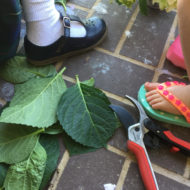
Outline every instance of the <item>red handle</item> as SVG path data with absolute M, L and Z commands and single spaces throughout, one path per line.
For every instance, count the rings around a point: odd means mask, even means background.
M 128 140 L 127 143 L 127 147 L 134 153 L 136 157 L 138 162 L 138 166 L 140 171 L 143 182 L 145 186 L 146 190 L 157 190 L 157 189 L 152 172 L 147 158 L 146 154 L 144 150 L 144 148 L 137 144 L 132 141 Z
M 163 132 L 167 137 L 169 140 L 189 150 L 190 150 L 190 143 L 176 137 L 168 130 Z

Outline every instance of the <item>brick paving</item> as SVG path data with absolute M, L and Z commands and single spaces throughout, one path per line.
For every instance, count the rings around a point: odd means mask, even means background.
M 167 50 L 172 41 L 178 33 L 177 26 L 177 19 L 175 11 L 168 13 L 161 11 L 150 9 L 148 16 L 143 16 L 139 11 L 138 5 L 134 5 L 131 9 L 112 3 L 108 0 L 70 0 L 68 4 L 81 18 L 87 18 L 93 16 L 99 16 L 105 19 L 108 26 L 108 35 L 104 42 L 100 46 L 89 52 L 70 58 L 64 60 L 56 64 L 57 70 L 64 66 L 68 69 L 64 73 L 63 78 L 70 84 L 74 83 L 75 75 L 79 75 L 81 81 L 93 77 L 96 82 L 96 87 L 104 90 L 112 103 L 125 106 L 130 111 L 137 117 L 134 109 L 124 97 L 125 93 L 136 98 L 138 90 L 145 81 L 163 82 L 167 80 L 175 80 L 184 81 L 183 76 L 187 74 L 182 70 L 172 65 L 169 61 L 165 59 Z M 58 167 L 49 185 L 48 190 L 104 190 L 104 185 L 109 183 L 116 184 L 116 190 L 141 190 L 145 189 L 140 176 L 136 160 L 133 154 L 126 149 L 126 138 L 123 129 L 119 127 L 108 143 L 108 148 L 99 150 L 94 152 L 70 157 L 64 146 L 61 149 L 61 155 Z M 190 159 L 186 156 L 180 153 L 171 153 L 166 145 L 161 144 L 160 148 L 155 150 L 151 149 L 147 149 L 158 183 L 160 190 L 186 190 L 190 189 Z M 177 136 L 185 140 L 189 140 L 189 129 L 181 127 L 159 123 L 167 127 Z
M 178 80 L 183 81 L 183 76 L 187 74 L 182 70 L 172 65 L 169 61 L 165 59 L 167 50 L 169 46 L 178 33 L 177 26 L 177 19 L 175 11 L 168 13 L 161 11 L 150 9 L 148 16 L 143 16 L 139 11 L 138 5 L 134 5 L 131 9 L 112 3 L 108 0 L 91 0 L 87 1 L 81 0 L 71 0 L 68 5 L 81 17 L 86 18 L 93 16 L 99 16 L 105 19 L 108 26 L 108 35 L 105 41 L 100 46 L 89 52 L 63 61 L 63 63 L 58 63 L 57 67 L 65 66 L 67 69 L 64 74 L 64 79 L 69 83 L 73 83 L 76 74 L 79 75 L 80 80 L 85 80 L 91 77 L 95 79 L 97 87 L 105 91 L 112 103 L 125 106 L 135 115 L 135 111 L 123 97 L 127 94 L 136 98 L 138 90 L 145 81 L 163 82 L 167 80 Z M 116 190 L 145 190 L 139 172 L 135 157 L 126 148 L 126 138 L 123 129 L 119 128 L 115 133 L 113 137 L 108 143 L 108 149 L 101 149 L 96 152 L 69 157 L 68 152 L 65 150 L 58 166 L 58 173 L 55 173 L 48 190 L 104 190 L 104 185 L 109 183 L 116 184 Z M 186 190 L 190 189 L 190 159 L 186 156 L 180 153 L 171 153 L 166 145 L 161 145 L 159 149 L 153 150 L 148 148 L 148 153 L 153 166 L 160 190 Z M 171 129 L 171 131 L 179 137 L 189 141 L 189 129 L 171 125 L 161 124 Z

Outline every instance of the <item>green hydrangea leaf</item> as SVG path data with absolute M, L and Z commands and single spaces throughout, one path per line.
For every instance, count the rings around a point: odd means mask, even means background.
M 43 190 L 47 185 L 52 176 L 56 169 L 57 168 L 58 160 L 60 154 L 59 139 L 55 136 L 45 135 L 41 135 L 40 138 L 40 143 L 44 148 L 45 149 L 47 154 L 47 158 L 45 170 L 42 182 L 40 186 L 40 189 Z
M 61 97 L 63 93 L 67 88 L 65 83 L 62 77 L 63 69 L 60 73 L 53 77 L 45 78 L 40 78 L 38 79 L 34 78 L 22 84 L 15 85 L 15 94 L 9 106 L 10 107 L 5 108 L 2 113 L 0 117 L 0 122 L 9 123 L 13 123 L 27 125 L 41 128 L 48 127 L 52 125 L 57 122 L 56 113 L 58 104 Z
M 69 153 L 70 156 L 79 155 L 77 154 L 82 154 L 95 151 L 97 150 L 97 148 L 86 146 L 83 145 L 74 141 L 73 139 L 64 132 L 63 133 L 63 138 L 64 144 Z
M 16 56 L 7 61 L 6 64 L 2 65 L 0 69 L 0 77 L 7 81 L 15 84 L 20 83 L 22 83 L 36 76 L 43 77 L 55 76 L 57 72 L 56 71 L 55 67 L 52 65 L 45 66 L 41 67 L 37 67 L 32 65 L 28 63 L 26 57 Z
M 40 186 L 43 176 L 46 164 L 46 161 L 47 157 L 46 152 L 39 142 L 37 142 L 35 147 L 34 149 L 28 158 L 28 159 L 19 163 L 14 164 L 9 167 L 6 178 L 5 177 L 4 188 L 7 190 L 38 190 Z
M 8 167 L 10 167 L 7 165 L 2 163 L 0 163 L 0 187 L 2 187 L 7 173 Z M 0 189 L 1 189 L 1 188 Z
M 63 95 L 59 103 L 57 115 L 58 115 L 58 119 L 63 128 L 69 136 L 77 142 L 83 145 L 92 147 L 97 148 L 103 147 L 106 145 L 107 141 L 113 134 L 116 128 L 117 120 L 114 113 L 109 106 L 110 103 L 106 95 L 99 89 L 80 83 L 77 77 L 77 84 L 66 91 Z
M 29 127 L 18 125 L 4 124 L 0 124 L 0 162 L 5 162 L 3 163 L 11 164 L 16 163 L 22 161 L 27 158 L 33 149 L 38 139 L 38 134 L 42 132 L 44 130 L 40 129 L 36 130 L 36 129 Z

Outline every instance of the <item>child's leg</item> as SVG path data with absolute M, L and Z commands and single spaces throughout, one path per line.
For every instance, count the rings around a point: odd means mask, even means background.
M 179 28 L 181 43 L 184 57 L 186 66 L 187 73 L 190 81 L 190 1 L 188 0 L 178 0 L 178 12 Z M 180 114 L 175 108 L 158 93 L 155 89 L 159 84 L 157 83 L 146 83 L 145 86 L 146 90 L 148 91 L 146 95 L 147 99 L 147 100 L 152 107 L 153 109 L 157 109 L 171 113 Z M 190 85 L 186 85 L 188 86 L 176 86 L 169 88 L 169 92 L 170 90 L 175 96 L 181 100 L 186 104 L 189 109 L 190 107 L 190 101 L 189 97 L 190 91 Z
M 188 0 L 178 0 L 178 13 L 179 29 L 181 41 L 182 48 L 185 61 L 186 65 L 187 73 L 190 80 L 190 1 Z

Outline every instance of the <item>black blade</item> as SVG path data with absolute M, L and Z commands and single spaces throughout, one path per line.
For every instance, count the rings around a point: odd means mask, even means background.
M 113 104 L 111 105 L 110 106 L 114 112 L 115 112 L 119 119 L 121 123 L 122 123 L 126 130 L 127 133 L 128 131 L 128 127 L 134 124 L 135 124 L 135 122 L 132 115 L 123 107 L 122 106 L 114 105 Z

